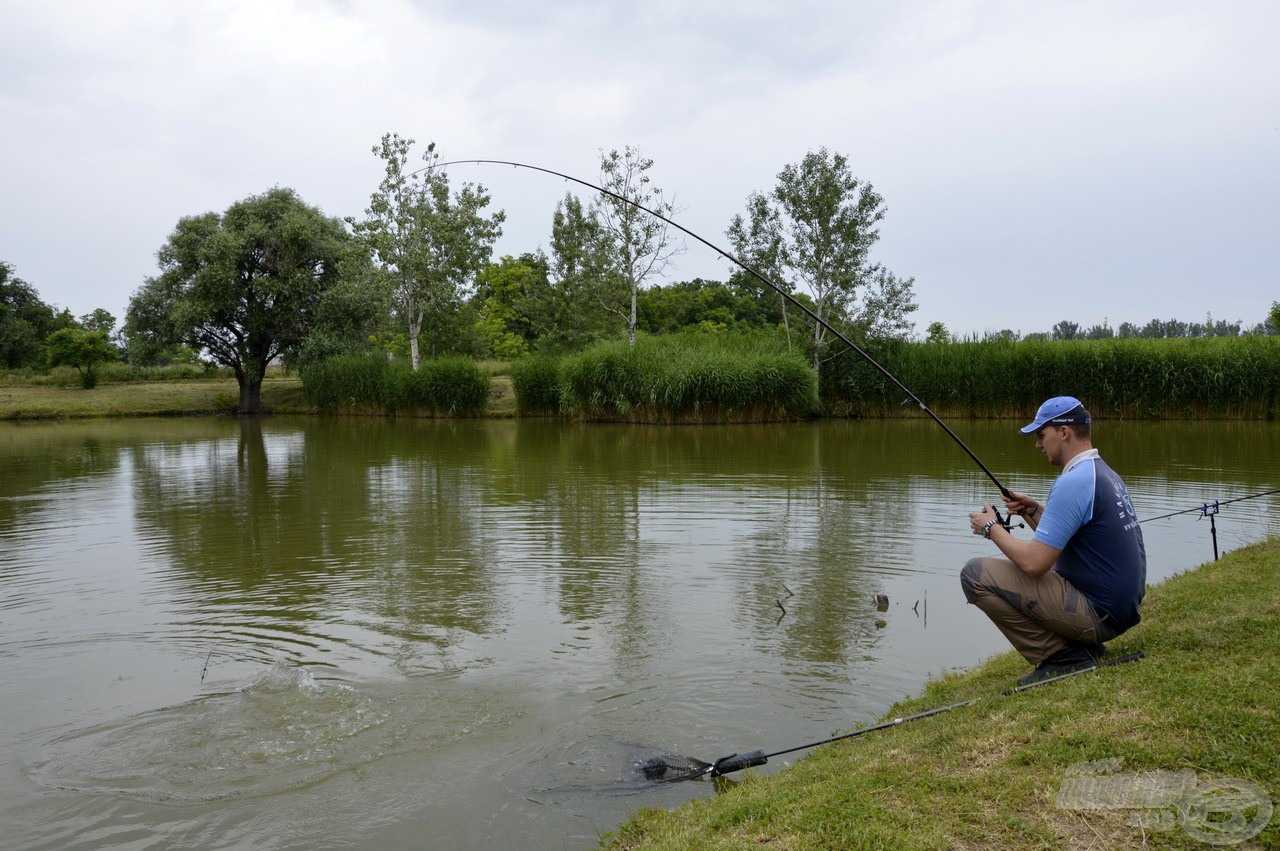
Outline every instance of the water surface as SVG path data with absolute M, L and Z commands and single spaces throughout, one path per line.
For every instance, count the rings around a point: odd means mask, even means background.
M 966 512 L 995 497 L 994 486 L 933 423 L 913 421 L 673 428 L 533 422 L 193 418 L 0 426 L 0 677 L 6 685 L 0 715 L 0 825 L 7 843 L 24 848 L 588 848 L 635 808 L 714 794 L 710 783 L 648 785 L 634 766 L 663 751 L 709 760 L 748 749 L 783 750 L 872 720 L 931 676 L 1005 650 L 997 632 L 961 596 L 956 576 L 965 559 L 993 548 L 969 534 Z M 1280 428 L 1266 423 L 1100 423 L 1096 443 L 1129 484 L 1142 518 L 1276 489 Z M 954 427 L 1007 486 L 1042 496 L 1056 473 L 1010 423 L 964 422 Z M 1144 524 L 1153 581 L 1213 559 L 1210 521 L 1192 513 Z M 1275 495 L 1230 504 L 1213 520 L 1222 551 L 1280 532 Z

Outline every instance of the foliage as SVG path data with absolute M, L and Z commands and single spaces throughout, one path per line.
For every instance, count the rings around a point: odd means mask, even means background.
M 80 327 L 87 331 L 101 332 L 109 341 L 114 336 L 117 320 L 110 312 L 102 308 L 98 308 L 93 311 L 80 317 L 79 322 Z
M 567 193 L 564 199 L 558 203 L 553 218 L 551 236 L 551 251 L 546 288 L 528 293 L 527 312 L 537 351 L 559 353 L 582 349 L 614 333 L 617 321 L 605 305 L 622 303 L 627 285 L 611 264 L 608 244 L 600 222 L 586 210 L 577 196 Z
M 536 355 L 513 363 L 511 367 L 511 377 L 517 401 L 517 412 L 522 415 L 554 415 L 560 413 L 560 362 L 558 358 L 547 355 Z
M 646 281 L 663 274 L 671 259 L 685 249 L 673 236 L 669 224 L 653 212 L 669 219 L 677 213 L 673 203 L 664 198 L 662 190 L 651 185 L 649 171 L 655 163 L 628 145 L 621 154 L 616 150 L 600 154 L 600 186 L 606 190 L 595 202 L 593 210 L 605 248 L 615 271 L 626 284 L 629 300 L 629 310 L 608 306 L 626 322 L 629 346 L 634 347 L 636 342 L 638 292 Z
M 421 361 L 417 371 L 407 364 L 391 362 L 379 355 L 342 355 L 305 366 L 299 373 L 305 393 L 313 406 L 325 413 L 405 415 L 410 416 L 477 416 L 483 413 L 487 402 L 490 382 L 489 376 L 472 361 L 457 356 Z
M 92 389 L 98 383 L 97 368 L 103 364 L 116 360 L 119 354 L 117 348 L 108 341 L 107 334 L 99 330 L 84 330 L 77 328 L 62 328 L 50 334 L 46 341 L 51 366 L 65 365 L 74 367 L 80 376 L 82 386 L 86 389 Z
M 490 264 L 477 276 L 475 300 L 479 308 L 480 317 L 477 327 L 488 354 L 506 360 L 516 359 L 527 354 L 534 335 L 530 311 L 532 299 L 549 289 L 547 260 L 540 254 L 524 254 L 518 260 L 506 255 L 496 264 Z
M 787 352 L 784 343 L 763 335 L 686 334 L 642 338 L 634 348 L 620 341 L 600 344 L 561 362 L 561 412 L 585 419 L 649 422 L 733 422 L 778 420 L 806 416 L 817 408 L 816 377 L 798 355 Z
M 278 356 L 287 356 L 299 349 L 324 312 L 324 301 L 359 262 L 341 222 L 304 203 L 291 189 L 276 188 L 231 205 L 222 216 L 212 212 L 183 218 L 157 254 L 161 273 L 147 281 L 131 298 L 125 327 L 132 351 L 153 354 L 178 343 L 206 352 L 213 361 L 233 369 L 240 387 L 238 411 L 259 411 L 261 384 L 268 364 Z
M 0 261 L 0 368 L 18 369 L 43 365 L 46 359 L 44 340 L 58 325 L 53 308 L 42 301 L 33 287 L 13 273 L 13 266 Z
M 415 171 L 405 172 L 413 141 L 388 132 L 372 150 L 384 163 L 385 174 L 362 221 L 348 219 L 390 282 L 402 326 L 407 328 L 414 370 L 421 360 L 420 336 L 425 334 L 432 354 L 458 349 L 454 332 L 459 328 L 458 316 L 470 282 L 489 260 L 493 244 L 500 235 L 505 215 L 501 210 L 486 218 L 480 213 L 491 201 L 483 186 L 467 184 L 451 197 L 448 176 L 439 164 L 434 142 L 427 145 L 423 158 L 427 165 Z
M 813 296 L 814 312 L 826 322 L 848 322 L 853 334 L 865 338 L 895 338 L 904 336 L 912 328 L 906 317 L 918 307 L 911 300 L 913 279 L 900 279 L 869 259 L 870 250 L 879 238 L 878 224 L 885 216 L 883 201 L 870 184 L 857 179 L 850 171 L 846 157 L 823 150 L 808 153 L 799 164 L 785 165 L 770 196 L 754 193 L 747 198 L 747 217 L 735 216 L 727 232 L 739 255 L 772 280 L 803 284 Z M 812 346 L 815 372 L 818 368 L 827 332 L 821 323 L 813 323 Z
M 888 342 L 868 344 L 867 352 L 937 413 L 955 416 L 1020 417 L 1035 409 L 1045 398 L 1066 393 L 1081 398 L 1096 416 L 1133 418 L 1202 416 L 1256 418 L 1280 416 L 1280 340 L 1262 335 L 1230 338 L 1160 340 L 1131 339 L 1056 341 L 1029 339 L 1018 342 L 996 339 L 949 344 Z M 903 393 L 855 353 L 833 341 L 821 383 L 821 396 L 828 411 L 858 416 L 918 415 L 916 408 L 902 406 Z
M 664 286 L 657 285 L 640 291 L 637 302 L 639 330 L 649 334 L 670 333 L 705 323 L 709 323 L 733 331 L 767 328 L 768 322 L 762 304 L 750 294 L 721 283 L 696 279 Z
M 947 343 L 951 342 L 951 335 L 943 322 L 939 321 L 934 321 L 927 326 L 926 333 L 925 342 L 930 343 Z

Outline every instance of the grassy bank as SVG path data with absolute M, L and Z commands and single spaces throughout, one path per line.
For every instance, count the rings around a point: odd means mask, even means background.
M 1150 588 L 1142 624 L 1110 645 L 1113 656 L 1144 650 L 1145 660 L 1079 676 L 1006 697 L 999 694 L 1026 666 L 1010 652 L 973 670 L 930 683 L 921 696 L 892 707 L 887 719 L 990 694 L 973 705 L 815 750 L 786 771 L 770 778 L 747 774 L 715 795 L 671 811 L 642 810 L 601 843 L 608 848 L 788 849 L 1205 848 L 1206 844 L 1186 831 L 1172 808 L 1088 809 L 1058 804 L 1070 767 L 1104 760 L 1114 789 L 1131 791 L 1184 771 L 1194 772 L 1201 785 L 1234 778 L 1257 785 L 1274 798 L 1280 783 L 1280 539 L 1230 553 L 1220 560 Z M 1280 813 L 1267 828 L 1239 848 L 1280 848 Z M 1156 829 L 1161 811 L 1170 813 L 1167 829 Z M 1129 823 L 1136 812 L 1146 818 L 1146 828 Z M 1115 803 L 1120 791 L 1101 798 Z
M 223 414 L 233 410 L 238 400 L 238 386 L 234 379 L 209 379 L 101 384 L 92 390 L 47 384 L 0 386 L 0 420 L 57 419 L 65 418 L 197 414 Z M 267 377 L 262 386 L 262 404 L 275 413 L 307 413 L 312 410 L 296 377 Z
M 47 384 L 16 384 L 0 386 L 0 421 L 128 416 L 213 415 L 230 413 L 238 402 L 238 387 L 234 378 L 183 380 L 157 380 L 102 384 L 90 391 L 74 386 Z M 262 404 L 274 414 L 312 414 L 316 411 L 296 376 L 279 375 L 265 380 L 262 389 Z M 515 412 L 515 399 L 510 376 L 494 375 L 490 380 L 487 414 L 493 417 L 512 417 Z

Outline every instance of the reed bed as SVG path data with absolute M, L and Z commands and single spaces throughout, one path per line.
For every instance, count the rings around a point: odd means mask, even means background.
M 792 419 L 814 414 L 818 402 L 816 377 L 800 355 L 787 352 L 781 344 L 768 337 L 692 333 L 641 338 L 633 350 L 624 342 L 607 342 L 565 359 L 559 365 L 559 409 L 563 414 L 589 420 L 674 423 L 760 422 Z
M 1100 340 L 1096 341 L 986 341 L 944 344 L 888 343 L 869 348 L 868 352 L 940 416 L 996 418 L 1025 416 L 1048 397 L 1069 394 L 1082 399 L 1095 415 L 1105 418 L 1200 418 L 1273 419 L 1280 413 L 1280 337 L 1247 336 L 1232 338 Z M 924 415 L 902 392 L 853 352 L 832 349 L 834 355 L 822 365 L 822 400 L 828 413 L 853 416 L 883 417 Z
M 466 358 L 452 357 L 423 361 L 416 373 L 406 364 L 389 362 L 380 355 L 335 357 L 303 369 L 300 375 L 307 398 L 321 412 L 328 413 L 400 416 L 481 416 L 485 411 L 489 392 L 490 376 L 478 364 Z
M 509 369 L 516 398 L 517 413 L 522 416 L 556 415 L 560 413 L 560 361 L 552 356 L 538 355 L 514 362 Z

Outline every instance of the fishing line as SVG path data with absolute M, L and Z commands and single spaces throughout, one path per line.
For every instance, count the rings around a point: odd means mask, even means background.
M 912 715 L 896 718 L 849 733 L 769 753 L 759 750 L 732 754 L 710 763 L 687 757 L 655 757 L 637 766 L 647 779 L 662 782 L 676 782 L 696 779 L 707 776 L 714 778 L 747 768 L 766 764 L 771 758 L 879 731 L 975 704 L 992 696 L 982 695 L 971 699 L 923 711 Z M 1146 656 L 1142 650 L 1055 676 L 1003 690 L 1000 695 L 1007 696 L 1104 668 L 1140 660 Z
M 1276 489 L 1228 500 L 1216 501 L 1212 504 L 1204 503 L 1200 506 L 1141 520 L 1140 523 L 1152 522 L 1194 512 L 1207 513 L 1211 506 L 1215 508 L 1238 502 L 1280 493 L 1280 489 Z
M 850 348 L 896 386 L 955 441 L 959 446 L 996 486 L 1005 498 L 1012 499 L 1012 494 L 956 433 L 941 419 L 912 391 L 887 369 L 835 327 L 766 276 L 727 251 L 661 213 L 634 200 L 583 179 L 544 167 L 513 161 L 485 159 L 468 159 L 443 162 L 429 167 L 447 167 L 451 165 L 500 165 L 540 172 L 573 182 L 637 208 L 684 233 L 736 265 L 773 290 Z M 1001 520 L 1002 525 L 1008 527 L 1008 520 Z
M 1200 512 L 1200 518 L 1209 517 L 1211 536 L 1215 561 L 1219 560 L 1219 552 L 1216 525 L 1216 517 L 1221 507 L 1233 503 L 1278 493 L 1280 493 L 1280 489 L 1269 491 L 1224 501 L 1214 501 L 1211 506 L 1207 502 L 1198 507 L 1175 512 L 1144 520 L 1140 523 L 1168 518 L 1194 512 Z

